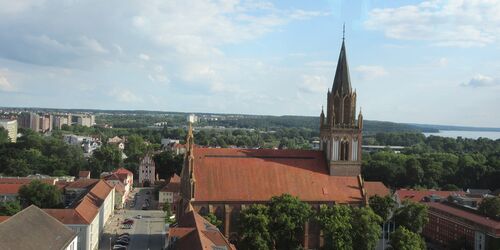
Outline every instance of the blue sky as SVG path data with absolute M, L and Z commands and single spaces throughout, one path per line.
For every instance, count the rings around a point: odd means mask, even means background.
M 252 1 L 222 0 L 218 1 L 196 0 L 163 1 L 121 0 L 28 0 L 20 1 L 0 0 L 0 106 L 115 109 L 139 109 L 172 111 L 317 116 L 326 102 L 326 90 L 331 87 L 342 38 L 342 24 L 346 22 L 346 44 L 353 88 L 358 92 L 358 103 L 366 119 L 406 122 L 500 127 L 500 17 L 500 2 L 483 0 L 451 1 L 432 0 L 426 1 Z

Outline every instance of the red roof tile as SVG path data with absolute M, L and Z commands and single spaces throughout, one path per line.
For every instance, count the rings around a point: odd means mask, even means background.
M 177 183 L 173 182 L 175 183 L 170 183 L 164 186 L 160 191 L 162 192 L 166 192 L 179 193 L 180 191 L 180 183 Z
M 0 184 L 0 194 L 5 195 L 13 195 L 18 194 L 18 192 L 21 187 L 22 186 L 27 184 Z
M 195 195 L 195 201 L 268 201 L 271 197 L 287 193 L 298 197 L 304 201 L 334 201 L 340 203 L 358 203 L 362 201 L 362 193 L 357 177 L 331 176 L 329 175 L 325 158 L 322 151 L 303 150 L 237 149 L 194 148 L 194 175 L 196 180 Z
M 387 195 L 390 195 L 390 190 L 381 182 L 369 181 L 365 181 L 364 183 L 365 189 L 367 193 L 367 196 L 370 197 L 377 195 L 381 197 L 383 197 Z
M 66 186 L 66 188 L 71 189 L 88 189 L 92 187 L 100 180 L 97 179 L 80 179 L 70 183 Z
M 43 212 L 44 211 L 64 224 L 88 224 L 86 220 L 78 213 L 77 213 L 75 209 L 43 209 Z
M 119 168 L 114 171 L 114 173 L 121 174 L 119 173 L 124 173 L 129 175 L 133 175 L 134 174 L 130 171 L 122 167 L 123 168 Z
M 0 184 L 28 184 L 35 180 L 37 180 L 43 183 L 53 185 L 55 184 L 55 178 L 44 178 L 40 179 L 23 177 L 16 178 L 12 177 L 6 177 L 8 178 L 1 177 L 0 180 Z
M 0 223 L 10 218 L 12 216 L 0 216 Z
M 179 219 L 178 227 L 169 229 L 169 238 L 176 237 L 177 239 L 175 242 L 173 249 L 180 249 L 178 250 L 186 249 L 195 250 L 210 249 L 214 249 L 214 247 L 224 247 L 229 250 L 237 250 L 224 236 L 217 228 L 197 213 L 193 211 L 191 211 Z
M 171 177 L 169 183 L 179 183 L 181 182 L 181 178 L 176 174 L 173 174 L 175 175 Z
M 462 191 L 448 191 L 426 190 L 416 190 L 404 189 L 400 189 L 396 191 L 397 198 L 398 197 L 401 201 L 406 199 L 411 200 L 415 202 L 420 202 L 424 201 L 424 198 L 428 196 L 435 195 L 439 196 L 442 198 L 446 198 L 452 194 L 463 195 L 466 193 Z

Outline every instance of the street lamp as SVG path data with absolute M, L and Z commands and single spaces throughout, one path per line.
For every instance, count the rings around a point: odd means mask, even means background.
M 112 243 L 111 245 L 112 239 L 111 235 L 109 238 L 109 242 L 110 250 L 112 249 Z

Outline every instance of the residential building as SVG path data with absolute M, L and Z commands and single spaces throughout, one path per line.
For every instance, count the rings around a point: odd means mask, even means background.
M 53 116 L 50 114 L 46 114 L 39 116 L 40 121 L 39 122 L 39 127 L 38 131 L 43 133 L 47 132 L 52 131 L 53 120 Z
M 56 184 L 59 179 L 54 177 L 46 178 L 23 177 L 0 177 L 0 202 L 11 201 L 17 200 L 18 196 L 19 189 L 23 186 L 28 184 L 34 180 L 37 179 L 44 183 L 52 185 L 56 185 Z
M 0 127 L 3 127 L 7 132 L 11 142 L 15 143 L 17 141 L 18 125 L 18 124 L 17 120 L 7 120 L 1 119 L 0 122 Z
M 171 211 L 175 214 L 176 214 L 177 210 L 177 204 L 179 200 L 180 196 L 180 178 L 178 175 L 174 174 L 174 175 L 170 180 L 168 184 L 162 188 L 159 192 L 159 207 L 161 208 L 166 203 L 170 204 Z
M 71 126 L 71 122 L 72 120 L 71 115 L 55 115 L 53 121 L 53 128 L 61 129 L 63 125 L 66 125 Z
M 95 125 L 95 116 L 93 115 L 80 114 L 78 115 L 73 115 L 75 122 L 76 125 L 84 126 L 89 127 Z
M 78 178 L 81 179 L 90 179 L 90 176 L 91 172 L 86 170 L 81 170 L 83 171 L 79 171 L 79 173 Z
M 124 150 L 125 146 L 126 139 L 125 138 L 121 138 L 117 136 L 108 139 L 107 143 L 112 145 L 116 145 L 120 150 Z
M 327 107 L 326 114 L 322 111 L 320 117 L 320 150 L 293 150 L 214 148 L 204 148 L 195 146 L 191 123 L 186 139 L 186 156 L 181 176 L 181 198 L 179 202 L 177 215 L 180 219 L 190 207 L 202 215 L 213 213 L 222 223 L 222 233 L 232 242 L 238 240 L 238 228 L 237 219 L 241 210 L 252 204 L 265 204 L 274 196 L 279 196 L 285 193 L 290 194 L 309 204 L 316 211 L 321 205 L 348 204 L 354 206 L 365 206 L 368 200 L 363 180 L 360 174 L 363 119 L 361 114 L 356 115 L 356 93 L 352 91 L 344 43 L 343 41 L 331 92 L 327 93 Z M 315 249 L 323 246 L 319 225 L 312 220 L 304 225 L 303 247 Z
M 18 123 L 19 127 L 31 129 L 31 130 L 36 131 L 38 132 L 40 127 L 40 117 L 38 114 L 30 112 L 22 112 L 18 117 Z
M 453 195 L 465 195 L 466 193 L 462 191 L 451 191 L 429 190 L 423 190 L 403 189 L 398 189 L 395 193 L 395 200 L 400 204 L 401 204 L 403 200 L 410 200 L 414 202 L 423 202 L 431 198 L 442 200 L 440 199 L 446 199 L 448 196 Z
M 133 173 L 125 168 L 119 168 L 110 173 L 101 176 L 109 184 L 116 188 L 115 189 L 116 195 L 119 195 L 119 197 L 115 197 L 115 207 L 119 208 L 123 207 L 123 206 L 128 199 L 128 197 L 132 189 L 133 185 Z
M 75 231 L 78 235 L 78 246 L 77 250 L 93 250 L 97 248 L 104 226 L 113 213 L 115 206 L 115 189 L 103 180 L 91 180 L 81 179 L 66 188 L 65 192 L 72 188 L 72 190 L 87 189 L 77 197 L 75 202 L 70 203 L 69 207 L 64 209 L 44 209 L 44 211 Z
M 142 158 L 139 165 L 139 183 L 144 186 L 148 186 L 154 183 L 156 179 L 155 165 L 152 154 L 148 154 Z
M 45 249 L 58 250 L 74 250 L 78 249 L 78 238 L 77 233 L 54 218 L 36 206 L 32 205 L 21 211 L 0 223 L 0 249 L 25 250 Z
M 169 228 L 167 246 L 167 250 L 183 250 L 187 249 L 192 250 L 202 250 L 206 249 L 223 250 L 236 250 L 235 246 L 229 242 L 227 238 L 220 232 L 218 228 L 213 225 L 200 215 L 194 211 L 190 211 L 183 216 L 178 221 L 178 226 Z
M 465 249 L 484 250 L 496 250 L 500 249 L 500 221 L 485 216 L 472 209 L 446 202 L 425 202 L 428 208 L 428 213 L 429 221 L 424 228 L 423 233 L 424 237 L 432 243 L 444 249 L 452 244 L 459 245 Z

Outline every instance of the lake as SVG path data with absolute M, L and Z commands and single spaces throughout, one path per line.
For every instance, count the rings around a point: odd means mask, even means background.
M 466 138 L 476 139 L 480 137 L 492 139 L 493 140 L 500 139 L 500 132 L 490 131 L 465 131 L 445 130 L 440 130 L 440 132 L 438 133 L 423 133 L 426 137 L 431 135 L 445 137 L 455 138 L 459 137 Z

